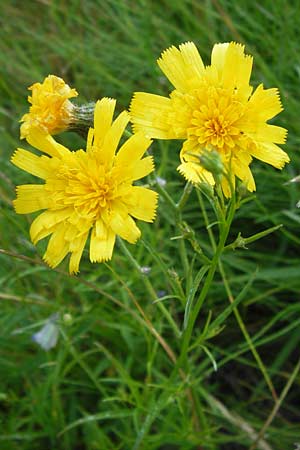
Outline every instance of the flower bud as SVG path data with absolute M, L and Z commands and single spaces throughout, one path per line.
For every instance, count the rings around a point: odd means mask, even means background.
M 219 176 L 223 174 L 224 168 L 222 160 L 219 152 L 215 150 L 209 150 L 205 149 L 199 156 L 199 160 L 202 167 L 208 171 L 211 172 L 214 177 L 214 178 Z
M 28 88 L 33 94 L 27 98 L 30 104 L 29 112 L 24 115 L 21 119 L 22 124 L 20 130 L 21 139 L 26 138 L 31 134 L 32 130 L 36 128 L 50 135 L 59 133 L 68 128 L 73 116 L 75 106 L 71 103 L 69 99 L 78 96 L 77 90 L 71 88 L 65 83 L 63 79 L 53 75 L 49 75 L 44 79 L 43 83 L 35 83 Z
M 73 320 L 73 318 L 71 314 L 67 313 L 66 312 L 63 316 L 63 323 L 68 326 L 72 324 Z

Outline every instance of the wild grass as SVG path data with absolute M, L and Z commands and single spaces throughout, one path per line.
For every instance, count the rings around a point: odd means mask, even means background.
M 300 198 L 299 184 L 287 182 L 299 173 L 299 108 L 300 46 L 298 36 L 300 23 L 298 2 L 282 1 L 174 0 L 154 1 L 144 0 L 2 2 L 0 8 L 0 99 L 1 162 L 0 191 L 1 196 L 0 247 L 0 354 L 1 450 L 39 450 L 44 449 L 87 450 L 185 450 L 294 449 L 300 441 L 299 393 L 300 293 L 300 216 L 295 204 Z M 36 248 L 30 242 L 28 231 L 33 216 L 17 216 L 12 207 L 15 185 L 30 182 L 29 176 L 13 167 L 9 160 L 15 148 L 19 146 L 19 119 L 27 110 L 27 87 L 51 73 L 62 77 L 81 94 L 77 102 L 91 101 L 106 96 L 117 98 L 119 110 L 127 108 L 133 92 L 138 90 L 168 94 L 170 87 L 154 61 L 166 47 L 193 40 L 207 64 L 213 43 L 234 40 L 245 44 L 247 52 L 254 55 L 253 84 L 280 88 L 285 111 L 274 122 L 290 130 L 286 149 L 292 162 L 281 172 L 258 162 L 252 164 L 258 190 L 236 215 L 228 242 L 232 242 L 240 231 L 244 238 L 281 223 L 282 228 L 246 247 L 224 255 L 223 264 L 227 281 L 251 340 L 250 344 L 241 331 L 229 302 L 221 275 L 217 274 L 197 321 L 187 377 L 175 370 L 184 315 L 180 297 L 189 294 L 195 275 L 202 265 L 198 259 L 190 269 L 194 251 L 190 242 L 184 239 L 189 265 L 184 265 L 178 252 L 178 240 L 170 239 L 181 234 L 173 211 L 161 195 L 157 219 L 153 225 L 142 225 L 143 239 L 135 246 L 117 246 L 111 263 L 91 265 L 84 254 L 79 277 L 69 277 L 65 263 L 57 270 L 51 270 L 42 263 L 43 243 Z M 185 183 L 176 170 L 180 143 L 174 141 L 152 145 L 157 174 L 167 181 L 165 189 L 174 201 L 179 201 Z M 197 195 L 193 192 L 184 210 L 184 219 L 194 230 L 201 247 L 211 253 L 204 216 L 199 207 Z M 57 312 L 59 335 L 57 344 L 51 351 L 44 351 L 31 338 Z M 277 395 L 272 394 L 249 345 L 257 351 Z M 84 146 L 83 138 L 69 133 L 58 138 L 72 146 Z M 197 344 L 210 316 L 211 337 Z M 139 266 L 151 268 L 149 275 L 142 275 Z M 206 204 L 208 224 L 212 219 L 212 212 Z M 254 444 L 262 430 L 262 440 Z

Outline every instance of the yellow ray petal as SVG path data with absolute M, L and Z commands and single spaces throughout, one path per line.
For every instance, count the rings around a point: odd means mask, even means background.
M 83 234 L 70 244 L 71 255 L 69 263 L 69 270 L 70 274 L 75 274 L 79 272 L 79 266 L 82 255 L 88 236 L 88 232 L 84 234 Z
M 122 179 L 127 180 L 131 182 L 135 180 L 138 180 L 146 176 L 154 170 L 154 165 L 153 158 L 154 157 L 151 156 L 144 158 L 127 166 L 121 166 L 119 165 L 117 169 L 118 171 L 118 175 L 122 177 Z
M 106 134 L 110 128 L 112 123 L 114 111 L 115 110 L 116 100 L 114 99 L 104 97 L 100 100 L 98 100 L 95 106 L 94 117 L 94 145 L 100 147 L 103 140 Z
M 94 132 L 94 128 L 89 128 L 88 135 L 87 134 L 87 139 L 86 152 L 89 153 L 92 151 L 93 151 L 93 146 Z
M 136 162 L 135 164 L 131 165 L 130 176 L 131 180 L 138 180 L 146 176 L 151 173 L 154 169 L 154 161 L 152 156 L 149 156 L 145 158 Z
M 54 211 L 46 211 L 40 214 L 32 223 L 30 229 L 30 236 L 33 243 L 36 244 L 40 240 L 52 233 L 59 224 L 67 219 L 72 213 L 72 209 L 65 208 L 65 209 Z
M 134 132 L 143 131 L 149 138 L 168 139 L 176 138 L 175 134 L 170 128 L 170 123 L 167 116 L 172 112 L 172 103 L 170 99 L 157 95 L 140 92 L 135 92 L 130 107 L 130 114 Z
M 143 187 L 137 186 L 132 186 L 128 194 L 128 204 L 127 202 L 128 213 L 137 219 L 142 220 L 147 222 L 151 222 L 155 219 L 158 196 L 157 193 L 149 189 Z
M 245 167 L 249 166 L 252 161 L 252 158 L 249 152 L 239 149 L 233 154 L 232 155 L 231 159 L 228 165 L 232 164 L 232 168 L 228 170 L 229 173 L 232 169 L 234 172 L 234 168 L 233 167 L 241 166 Z
M 251 192 L 255 191 L 256 188 L 254 179 L 251 171 L 248 164 L 242 164 L 241 161 L 234 161 L 232 165 L 232 170 L 235 175 L 244 183 L 247 190 Z
M 285 128 L 273 125 L 267 124 L 266 125 L 260 132 L 259 130 L 260 136 L 257 136 L 258 140 L 263 140 L 270 141 L 276 144 L 283 144 L 286 142 L 287 132 L 288 132 Z
M 17 198 L 13 202 L 16 212 L 20 214 L 25 214 L 37 211 L 48 208 L 51 203 L 51 199 L 45 189 L 45 185 L 33 185 L 25 185 L 17 186 L 16 190 L 17 194 Z
M 285 152 L 275 144 L 271 143 L 260 143 L 255 146 L 249 150 L 252 155 L 256 158 L 273 166 L 276 168 L 281 169 L 284 167 L 285 163 L 289 163 L 290 159 L 286 152 Z
M 41 216 L 40 214 L 33 222 L 30 228 L 30 231 L 31 241 L 35 244 L 39 241 L 45 238 L 51 234 L 55 231 L 55 225 L 52 226 L 47 228 L 45 227 L 39 226 L 38 221 L 38 220 Z M 45 214 L 49 213 L 48 212 L 47 210 L 44 214 Z M 39 227 L 38 231 L 35 230 Z
M 53 169 L 53 160 L 46 156 L 38 156 L 24 149 L 18 148 L 14 153 L 11 159 L 12 163 L 23 170 L 42 179 L 44 179 L 50 175 Z
M 253 57 L 248 55 L 244 55 L 244 47 L 243 45 L 232 42 L 228 45 L 225 56 L 223 69 L 222 74 L 222 82 L 224 87 L 229 88 L 239 88 L 248 87 L 249 96 L 252 89 L 249 85 L 250 78 L 252 69 Z
M 264 89 L 261 83 L 254 92 L 249 101 L 247 108 L 246 114 L 252 114 L 254 120 L 259 121 L 266 121 L 272 118 L 282 111 L 283 109 L 280 99 L 278 88 Z
M 46 134 L 38 128 L 34 128 L 26 138 L 29 144 L 41 151 L 51 156 L 60 158 L 68 154 L 69 150 L 65 147 L 54 140 L 53 137 L 48 134 Z
M 58 226 L 57 226 L 50 239 L 48 244 L 47 249 L 43 257 L 44 261 L 52 268 L 55 268 L 65 257 L 69 251 L 69 243 L 65 239 L 65 233 L 68 226 L 62 223 Z
M 94 227 L 94 232 L 97 238 L 98 237 L 106 238 L 109 227 L 103 219 L 101 218 L 96 221 Z
M 226 55 L 229 44 L 230 43 L 220 43 L 214 45 L 211 56 L 211 65 L 213 66 L 217 69 L 219 76 L 219 78 L 221 78 L 221 74 L 224 66 L 225 60 Z
M 261 142 L 269 142 L 279 144 L 284 144 L 286 140 L 287 132 L 286 128 L 281 127 L 260 122 L 249 122 L 243 126 L 243 131 L 252 138 L 256 141 Z
M 213 185 L 215 184 L 212 174 L 201 167 L 199 164 L 191 162 L 183 162 L 176 168 L 185 179 L 195 184 L 201 183 L 201 182 Z
M 221 184 L 222 190 L 226 198 L 230 198 L 232 195 L 232 190 L 235 190 L 235 178 L 233 174 L 234 173 L 231 173 L 230 182 L 228 180 L 224 175 L 222 178 Z M 230 183 L 231 183 L 232 186 L 230 186 Z
M 77 210 L 73 210 L 69 212 L 69 217 L 68 215 L 67 221 L 71 224 L 76 228 L 76 238 L 77 238 L 82 235 L 88 233 L 90 229 L 93 225 L 93 221 L 88 217 L 84 215 L 79 215 Z M 72 236 L 68 234 L 70 233 L 66 233 L 66 239 L 70 241 L 71 237 Z M 71 242 L 70 245 L 72 246 Z
M 140 131 L 129 138 L 122 146 L 119 150 L 115 158 L 115 165 L 118 166 L 129 165 L 129 163 L 134 163 L 138 160 L 141 159 L 147 149 L 148 149 L 152 142 L 152 140 L 145 136 L 145 134 L 141 131 Z
M 77 226 L 73 223 L 72 223 L 68 220 L 69 225 L 65 232 L 65 240 L 69 242 L 70 246 L 70 251 L 76 250 L 78 237 L 82 235 L 83 234 L 79 232 L 78 226 Z
M 106 228 L 104 233 L 102 235 L 98 235 L 94 227 L 91 234 L 90 245 L 90 262 L 99 262 L 106 261 L 111 259 L 115 242 L 116 235 L 110 228 Z
M 176 89 L 182 92 L 186 92 L 198 86 L 204 72 L 204 66 L 201 58 L 195 44 L 190 42 L 179 45 L 179 50 L 173 46 L 163 52 L 161 56 L 158 60 L 158 65 Z
M 139 229 L 136 225 L 133 219 L 128 215 L 124 215 L 118 212 L 118 210 L 114 210 L 111 214 L 111 218 L 110 225 L 113 232 L 121 237 L 131 243 L 135 243 L 139 237 L 140 237 L 141 233 Z
M 127 111 L 123 111 L 116 119 L 106 134 L 104 139 L 101 151 L 101 160 L 105 163 L 110 165 L 122 135 L 129 121 L 130 117 Z
M 179 44 L 179 49 L 181 53 L 182 57 L 183 60 L 186 66 L 188 71 L 192 70 L 199 79 L 200 79 L 204 72 L 204 65 L 201 57 L 196 46 L 193 42 L 187 42 L 180 45 Z

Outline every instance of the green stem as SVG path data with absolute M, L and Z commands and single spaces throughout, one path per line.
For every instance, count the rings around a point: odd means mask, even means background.
M 186 203 L 193 189 L 193 185 L 189 182 L 187 182 L 183 191 L 183 193 L 181 197 L 178 202 L 177 201 L 176 207 L 178 211 L 181 211 Z
M 179 251 L 180 259 L 183 265 L 184 272 L 184 276 L 185 280 L 187 280 L 189 271 L 189 262 L 186 249 L 185 241 L 184 239 L 180 239 L 179 246 Z
M 226 246 L 224 250 L 226 251 L 229 250 L 234 250 L 237 248 L 247 248 L 246 245 L 254 242 L 270 234 L 284 226 L 281 224 L 275 226 L 258 233 L 255 234 L 249 237 L 244 238 L 240 232 L 234 242 Z
M 215 252 L 216 250 L 216 245 L 214 235 L 210 226 L 209 227 L 209 222 L 206 210 L 201 192 L 198 189 L 197 191 L 197 195 L 201 210 L 204 220 L 209 237 L 213 251 Z
M 161 195 L 171 207 L 176 213 L 177 210 L 177 206 L 175 202 L 173 200 L 169 194 L 164 188 L 165 187 L 158 185 L 157 183 L 156 188 L 158 192 L 160 196 Z
M 199 313 L 205 299 L 208 293 L 215 274 L 216 270 L 218 266 L 221 255 L 223 251 L 234 215 L 235 209 L 235 202 L 233 197 L 230 203 L 228 215 L 225 223 L 223 223 L 218 244 L 214 255 L 212 260 L 211 265 L 205 280 L 204 284 L 194 308 L 191 313 L 189 321 L 183 335 L 183 340 L 181 350 L 180 359 L 179 357 L 180 365 L 186 359 L 194 326 Z

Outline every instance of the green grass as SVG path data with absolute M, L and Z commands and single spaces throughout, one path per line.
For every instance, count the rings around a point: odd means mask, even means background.
M 298 33 L 300 23 L 298 2 L 278 0 L 259 2 L 218 0 L 192 1 L 109 0 L 60 2 L 56 1 L 2 2 L 0 8 L 0 104 L 1 158 L 0 285 L 0 449 L 123 450 L 237 450 L 249 449 L 268 418 L 264 440 L 257 448 L 277 450 L 293 449 L 300 440 L 299 380 L 298 367 L 300 336 L 300 256 L 300 216 L 295 204 L 300 198 L 299 185 L 286 183 L 300 172 L 299 139 L 300 48 Z M 136 246 L 126 245 L 133 261 L 119 244 L 109 265 L 91 265 L 85 252 L 79 277 L 70 277 L 64 262 L 56 272 L 41 264 L 44 245 L 32 246 L 28 232 L 32 217 L 17 216 L 12 207 L 15 185 L 30 182 L 30 176 L 12 166 L 9 160 L 15 148 L 20 145 L 18 120 L 27 110 L 27 87 L 51 73 L 61 76 L 80 93 L 79 103 L 107 96 L 118 98 L 118 111 L 128 107 L 133 92 L 137 90 L 167 94 L 171 88 L 154 62 L 163 49 L 193 39 L 207 64 L 213 43 L 235 40 L 246 44 L 246 51 L 254 55 L 253 84 L 257 86 L 262 81 L 266 87 L 279 86 L 285 110 L 274 122 L 289 129 L 289 136 L 286 148 L 292 162 L 281 172 L 259 162 L 252 164 L 258 191 L 236 214 L 228 242 L 232 242 L 241 231 L 244 238 L 281 223 L 282 228 L 252 244 L 224 255 L 223 266 L 234 298 L 247 286 L 238 306 L 239 313 L 280 399 L 276 411 L 270 390 L 231 309 L 221 276 L 217 274 L 199 316 L 194 330 L 187 377 L 182 377 L 175 369 L 169 353 L 180 354 L 180 339 L 172 324 L 162 312 L 162 304 L 180 331 L 185 317 L 180 298 L 187 296 L 202 262 L 198 259 L 188 271 L 180 257 L 178 245 L 185 246 L 190 266 L 194 253 L 190 242 L 169 239 L 180 234 L 173 211 L 161 195 L 157 219 L 153 225 L 142 225 L 143 239 Z M 185 183 L 176 171 L 180 142 L 153 143 L 157 174 L 167 180 L 166 190 L 175 202 L 180 198 Z M 194 191 L 184 209 L 183 218 L 194 231 L 204 250 L 210 252 L 204 218 Z M 54 313 L 59 313 L 59 338 L 56 347 L 47 352 L 32 341 L 32 337 Z M 65 134 L 57 138 L 73 146 L 84 146 L 84 141 L 75 134 Z M 209 329 L 211 334 L 202 344 L 198 342 L 210 314 L 211 321 L 220 320 Z M 148 277 L 142 276 L 132 262 L 152 268 Z M 164 296 L 160 304 L 154 302 L 153 291 Z M 213 220 L 212 212 L 206 204 L 209 221 Z M 290 385 L 284 399 L 279 396 Z

